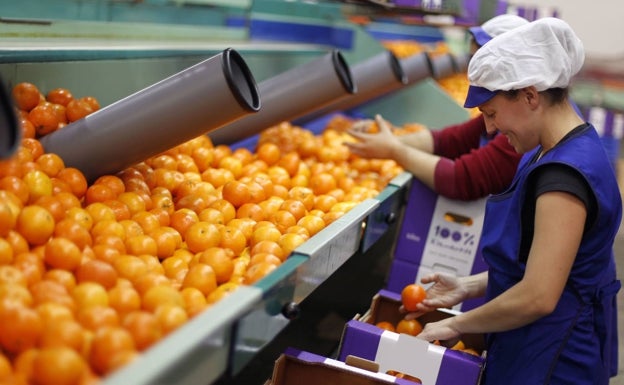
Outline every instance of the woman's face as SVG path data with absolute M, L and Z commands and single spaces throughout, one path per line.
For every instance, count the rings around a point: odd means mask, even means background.
M 506 136 L 509 142 L 518 153 L 524 153 L 536 147 L 539 143 L 539 133 L 535 124 L 533 111 L 526 99 L 525 91 L 521 89 L 513 99 L 501 92 L 479 107 L 480 110 L 483 114 L 488 134 L 492 135 L 497 131 Z

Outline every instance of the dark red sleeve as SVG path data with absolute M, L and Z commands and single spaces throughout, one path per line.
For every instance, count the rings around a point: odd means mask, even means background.
M 471 200 L 480 198 L 491 194 L 500 193 L 510 185 L 521 157 L 508 142 L 507 138 L 503 135 L 497 135 L 486 144 L 480 147 L 478 145 L 481 135 L 484 131 L 484 127 L 478 134 L 465 129 L 464 136 L 470 133 L 475 137 L 467 138 L 457 138 L 449 133 L 448 139 L 450 143 L 444 143 L 444 147 L 455 150 L 446 152 L 455 156 L 444 155 L 441 161 L 437 164 L 434 177 L 435 191 L 439 194 L 452 199 Z M 476 140 L 477 145 L 473 147 L 467 146 Z M 440 139 L 445 141 L 444 136 L 440 135 Z M 475 123 L 474 119 L 467 123 Z M 467 150 L 462 154 L 461 149 Z M 460 132 L 459 128 L 454 130 Z
M 446 127 L 440 130 L 431 130 L 434 143 L 434 154 L 448 158 L 453 159 L 467 153 L 471 150 L 479 147 L 481 138 L 486 131 L 483 117 L 480 113 L 480 115 L 465 122 L 459 124 Z

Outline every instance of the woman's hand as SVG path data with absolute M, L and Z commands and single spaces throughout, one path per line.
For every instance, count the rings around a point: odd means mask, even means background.
M 366 158 L 385 159 L 394 159 L 395 152 L 403 146 L 400 140 L 392 133 L 392 125 L 381 117 L 380 115 L 376 115 L 375 122 L 380 130 L 376 133 L 368 133 L 369 128 L 374 122 L 370 120 L 363 120 L 355 123 L 347 132 L 359 141 L 351 142 L 344 143 L 353 154 Z
M 423 314 L 434 310 L 438 308 L 450 308 L 466 299 L 467 295 L 467 288 L 462 285 L 461 279 L 453 275 L 445 273 L 435 273 L 421 278 L 421 283 L 425 284 L 429 284 L 433 283 L 433 285 L 427 289 L 427 295 L 425 299 L 417 305 L 417 311 L 406 314 L 405 319 L 413 319 L 417 318 Z M 405 311 L 402 306 L 400 310 Z

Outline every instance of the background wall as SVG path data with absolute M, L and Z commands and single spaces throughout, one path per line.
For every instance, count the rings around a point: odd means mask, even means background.
M 559 12 L 559 17 L 569 23 L 574 29 L 585 45 L 587 56 L 593 60 L 608 59 L 624 59 L 624 44 L 620 41 L 624 33 L 624 24 L 622 20 L 624 13 L 624 0 L 603 0 L 591 2 L 584 0 L 525 0 L 515 1 L 511 0 L 508 5 L 526 5 L 543 7 L 554 6 Z

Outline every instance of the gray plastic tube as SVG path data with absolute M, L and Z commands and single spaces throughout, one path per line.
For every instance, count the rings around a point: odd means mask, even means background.
M 255 81 L 242 57 L 235 51 L 229 48 L 223 52 L 186 69 L 99 110 L 45 137 L 41 141 L 46 151 L 58 154 L 64 161 L 66 166 L 79 168 L 91 182 L 101 175 L 117 173 L 127 167 L 224 125 L 260 109 L 260 99 Z
M 391 51 L 385 51 L 352 66 L 352 72 L 354 81 L 357 88 L 357 93 L 350 95 L 313 112 L 297 120 L 295 124 L 303 124 L 323 115 L 336 111 L 345 111 L 405 86 L 408 82 L 407 76 L 398 58 Z
M 13 101 L 0 78 L 0 159 L 8 158 L 14 153 L 21 141 L 21 131 L 16 118 Z
M 433 69 L 431 60 L 428 54 L 423 51 L 423 52 L 401 59 L 400 60 L 401 65 L 405 72 L 408 80 L 408 85 L 416 83 L 426 78 L 430 77 L 433 73 Z
M 208 134 L 214 145 L 225 144 L 231 144 L 257 134 L 265 129 L 285 121 L 291 121 L 323 107 L 356 92 L 357 88 L 353 80 L 351 71 L 341 53 L 337 50 L 333 50 L 312 61 L 291 69 L 259 83 L 259 90 L 263 105 L 262 109 L 258 113 L 251 115 L 213 131 Z
M 463 73 L 467 72 L 470 56 L 469 54 L 465 54 L 461 55 L 456 55 L 453 57 L 456 67 L 456 71 L 459 73 Z
M 454 62 L 451 54 L 445 53 L 446 54 L 441 54 L 431 58 L 432 70 L 432 74 L 435 79 L 440 79 L 451 75 L 456 72 L 456 66 Z

